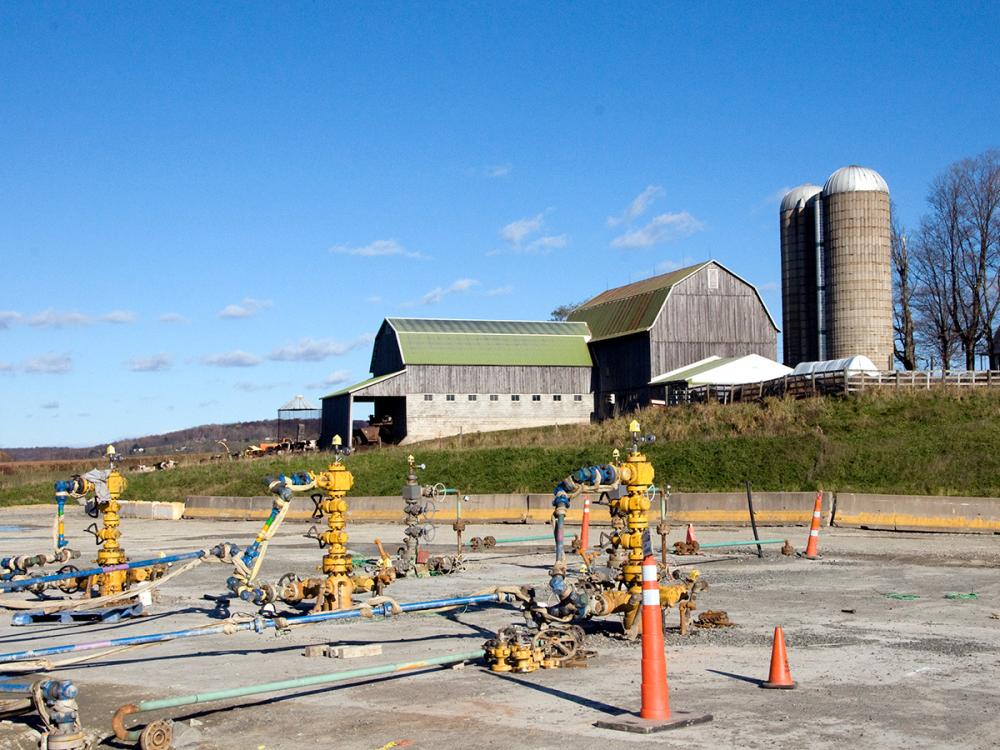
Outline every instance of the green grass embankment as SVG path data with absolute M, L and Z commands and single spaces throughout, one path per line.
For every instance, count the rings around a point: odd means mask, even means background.
M 644 449 L 656 468 L 658 484 L 670 483 L 677 491 L 724 491 L 741 489 L 748 478 L 757 490 L 811 490 L 821 487 L 842 491 L 983 496 L 1000 496 L 1000 392 L 968 391 L 891 392 L 853 397 L 769 401 L 764 404 L 709 405 L 643 412 L 637 415 L 644 431 L 657 435 L 657 441 Z M 413 451 L 428 467 L 421 480 L 444 483 L 468 493 L 549 492 L 555 482 L 580 465 L 609 461 L 613 447 L 625 448 L 627 417 L 594 425 L 577 425 L 469 435 L 353 455 L 346 460 L 355 477 L 354 495 L 397 495 L 404 479 L 407 453 Z M 263 476 L 284 471 L 324 468 L 330 456 L 315 456 L 207 463 L 147 474 L 129 474 L 128 498 L 147 500 L 182 500 L 189 495 L 264 495 Z M 51 477 L 0 479 L 0 505 L 52 501 Z

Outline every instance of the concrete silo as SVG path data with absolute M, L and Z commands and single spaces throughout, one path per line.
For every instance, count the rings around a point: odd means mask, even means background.
M 834 359 L 865 354 L 878 368 L 893 369 L 892 293 L 889 190 L 885 181 L 875 170 L 853 165 L 836 170 L 825 183 L 822 193 L 822 240 L 818 255 L 822 260 L 825 279 L 825 301 L 821 306 L 826 318 L 826 349 L 821 358 Z
M 793 366 L 800 362 L 820 359 L 818 344 L 819 319 L 817 268 L 817 226 L 822 232 L 822 223 L 816 221 L 821 187 L 810 184 L 806 184 L 793 189 L 784 196 L 780 208 L 780 234 L 782 293 L 783 357 L 786 365 Z

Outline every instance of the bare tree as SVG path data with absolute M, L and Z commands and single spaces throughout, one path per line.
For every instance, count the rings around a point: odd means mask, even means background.
M 941 264 L 937 248 L 925 242 L 923 226 L 913 245 L 910 258 L 914 277 L 913 306 L 915 317 L 915 340 L 932 370 L 936 365 L 946 370 L 950 368 L 955 356 L 958 344 L 952 323 L 950 282 L 947 268 Z
M 954 163 L 933 181 L 928 197 L 929 211 L 923 218 L 908 257 L 912 286 L 915 340 L 936 356 L 946 369 L 960 348 L 967 369 L 975 369 L 977 353 L 985 349 L 994 363 L 998 358 L 1000 341 L 993 330 L 1000 312 L 1000 151 L 988 151 L 980 155 Z M 894 269 L 899 276 L 895 243 L 893 254 Z M 900 319 L 898 328 L 906 330 Z
M 894 349 L 895 357 L 906 370 L 916 370 L 916 352 L 913 310 L 913 288 L 910 269 L 909 239 L 897 220 L 894 203 L 891 207 L 891 255 L 893 275 L 894 305 L 894 332 L 895 336 Z
M 576 303 L 563 304 L 554 309 L 550 314 L 550 320 L 555 321 L 565 321 L 572 312 L 583 304 L 583 302 L 578 302 Z
M 963 218 L 969 245 L 967 253 L 975 272 L 967 281 L 978 286 L 977 296 L 980 308 L 978 320 L 980 325 L 979 338 L 984 344 L 992 365 L 997 358 L 996 344 L 1000 344 L 994 333 L 994 325 L 1000 306 L 1000 151 L 990 150 L 972 159 L 963 161 L 962 190 Z

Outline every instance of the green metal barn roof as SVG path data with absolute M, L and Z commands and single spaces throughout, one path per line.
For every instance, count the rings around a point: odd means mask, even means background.
M 495 321 L 389 318 L 385 321 L 396 330 L 404 365 L 566 366 L 591 367 L 592 361 L 588 347 L 589 330 L 586 324 L 551 321 Z
M 406 370 L 400 370 L 395 372 L 382 375 L 370 378 L 324 396 L 321 399 L 325 399 L 343 395 L 352 394 L 362 389 L 402 374 Z
M 594 341 L 621 336 L 648 330 L 653 324 L 672 288 L 711 262 L 707 261 L 701 263 L 620 287 L 608 290 L 587 301 L 568 316 L 569 321 L 586 323 L 589 327 Z

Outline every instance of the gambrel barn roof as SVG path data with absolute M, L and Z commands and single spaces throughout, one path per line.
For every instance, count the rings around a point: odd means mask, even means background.
M 570 313 L 568 321 L 587 323 L 594 341 L 618 337 L 649 330 L 654 324 L 673 288 L 709 265 L 716 265 L 752 288 L 766 311 L 766 306 L 754 286 L 717 262 L 710 260 L 609 290 L 595 296 Z M 775 323 L 768 310 L 768 317 Z
M 574 366 L 579 367 L 592 367 L 592 359 L 587 345 L 590 335 L 586 324 L 555 321 L 494 321 L 402 318 L 386 318 L 383 324 L 395 332 L 404 365 Z

